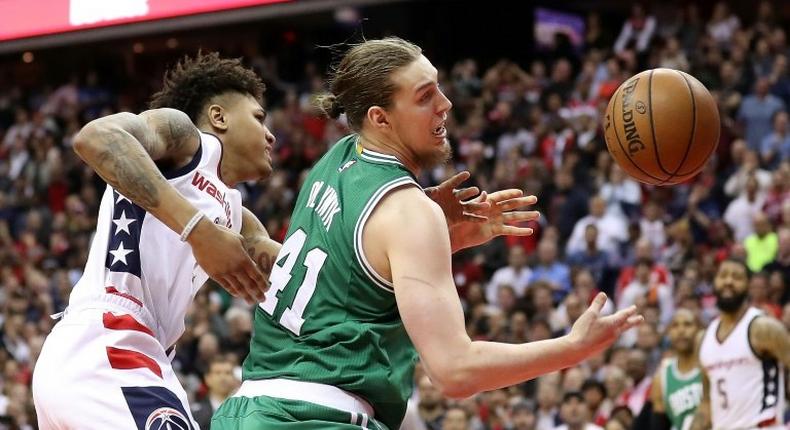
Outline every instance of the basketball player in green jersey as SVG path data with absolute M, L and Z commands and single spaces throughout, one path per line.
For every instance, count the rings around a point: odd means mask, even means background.
M 701 401 L 703 389 L 701 375 L 695 349 L 696 339 L 701 329 L 699 321 L 693 313 L 687 309 L 678 309 L 668 327 L 667 332 L 672 349 L 676 355 L 664 360 L 661 364 L 653 379 L 651 395 L 653 406 L 653 413 L 651 425 L 651 430 L 688 430 L 697 408 Z
M 451 251 L 484 243 L 499 234 L 532 234 L 530 229 L 509 226 L 505 223 L 537 218 L 536 212 L 516 210 L 537 201 L 533 196 L 523 198 L 520 191 L 504 191 L 478 197 L 489 203 L 485 222 L 462 222 L 449 226 L 439 206 L 431 200 L 414 180 L 423 171 L 438 165 L 450 157 L 445 125 L 451 104 L 438 86 L 437 71 L 415 45 L 397 38 L 367 41 L 352 48 L 338 65 L 331 86 L 332 94 L 321 101 L 326 113 L 336 118 L 343 110 L 356 133 L 341 139 L 311 169 L 298 196 L 288 232 L 270 276 L 271 285 L 264 300 L 255 310 L 254 335 L 243 368 L 243 385 L 215 412 L 211 429 L 398 429 L 412 390 L 413 370 L 418 354 L 432 380 L 445 396 L 460 397 L 515 384 L 546 373 L 571 366 L 607 348 L 621 332 L 642 322 L 633 307 L 606 317 L 599 316 L 607 297 L 601 293 L 565 337 L 526 344 L 512 344 L 472 341 L 466 334 L 463 312 L 451 271 Z

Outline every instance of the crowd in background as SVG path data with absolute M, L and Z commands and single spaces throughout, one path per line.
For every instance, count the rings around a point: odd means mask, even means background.
M 668 350 L 663 331 L 677 307 L 692 309 L 706 323 L 717 315 L 711 284 L 718 262 L 730 255 L 745 259 L 754 273 L 749 286 L 750 302 L 790 327 L 790 144 L 787 22 L 778 22 L 774 2 L 760 1 L 751 16 L 735 16 L 722 1 L 704 13 L 694 5 L 645 7 L 636 4 L 620 29 L 605 27 L 595 11 L 587 15 L 584 48 L 532 61 L 503 59 L 484 69 L 470 57 L 440 68 L 440 82 L 454 105 L 447 126 L 454 153 L 451 163 L 422 175 L 424 185 L 432 185 L 463 169 L 473 172 L 470 183 L 488 191 L 516 187 L 538 196 L 541 219 L 530 224 L 536 233 L 528 237 L 504 237 L 454 256 L 454 277 L 463 302 L 469 335 L 473 338 L 507 342 L 529 342 L 565 334 L 599 290 L 609 294 L 608 312 L 635 304 L 645 317 L 645 324 L 624 334 L 614 347 L 576 367 L 506 389 L 488 392 L 460 401 L 443 398 L 418 366 L 414 394 L 404 425 L 411 430 L 477 430 L 630 429 L 648 398 L 652 374 Z M 121 110 L 140 111 L 147 95 L 106 88 L 97 73 L 88 73 L 58 87 L 42 85 L 33 91 L 11 85 L 0 97 L 0 428 L 36 428 L 30 390 L 31 372 L 45 337 L 56 322 L 49 316 L 65 309 L 70 289 L 80 277 L 95 227 L 99 201 L 105 185 L 71 150 L 71 138 L 88 120 Z M 627 177 L 606 151 L 600 117 L 616 87 L 636 72 L 659 66 L 687 71 L 706 85 L 718 103 L 721 119 L 721 137 L 715 154 L 696 178 L 674 187 L 645 186 Z M 277 138 L 274 173 L 265 183 L 240 185 L 245 203 L 263 222 L 273 237 L 282 241 L 301 181 L 312 164 L 348 129 L 343 121 L 323 120 L 309 103 L 312 95 L 325 89 L 323 71 L 309 63 L 301 79 L 278 75 L 275 61 L 253 54 L 244 59 L 263 76 L 269 89 L 269 126 Z M 188 315 L 187 330 L 178 345 L 174 363 L 192 399 L 194 413 L 206 428 L 211 411 L 237 386 L 252 327 L 250 309 L 210 282 L 199 292 Z

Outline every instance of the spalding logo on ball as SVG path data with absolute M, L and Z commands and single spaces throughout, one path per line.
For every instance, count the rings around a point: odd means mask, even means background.
M 694 77 L 681 71 L 661 68 L 641 72 L 625 81 L 616 91 L 609 102 L 604 120 L 604 129 L 607 148 L 618 164 L 632 177 L 642 182 L 655 185 L 671 185 L 686 181 L 699 173 L 715 150 L 719 140 L 720 128 L 719 112 L 715 101 L 706 88 Z

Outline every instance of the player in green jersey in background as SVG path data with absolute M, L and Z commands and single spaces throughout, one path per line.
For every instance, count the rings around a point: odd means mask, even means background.
M 697 408 L 701 401 L 703 392 L 702 379 L 695 349 L 696 339 L 702 327 L 696 316 L 687 309 L 678 309 L 668 327 L 667 332 L 672 349 L 676 355 L 664 360 L 661 364 L 653 379 L 651 394 L 651 399 L 653 403 L 653 417 L 651 423 L 651 430 L 687 430 L 690 426 Z
M 633 307 L 606 317 L 599 316 L 607 297 L 601 293 L 565 337 L 526 344 L 472 341 L 466 334 L 461 304 L 451 275 L 451 252 L 481 244 L 500 234 L 531 235 L 532 230 L 507 224 L 537 218 L 537 212 L 519 210 L 537 200 L 514 189 L 478 196 L 478 202 L 487 202 L 486 221 L 448 223 L 440 208 L 414 180 L 421 172 L 447 161 L 450 152 L 445 125 L 451 104 L 438 86 L 437 71 L 416 45 L 397 38 L 365 41 L 349 50 L 336 69 L 330 95 L 321 100 L 325 112 L 333 118 L 344 112 L 356 133 L 340 140 L 313 167 L 300 190 L 288 232 L 270 276 L 271 287 L 256 311 L 250 353 L 243 365 L 243 383 L 239 391 L 216 411 L 211 429 L 398 429 L 412 390 L 413 371 L 418 354 L 434 384 L 447 396 L 460 397 L 515 384 L 546 373 L 571 366 L 607 348 L 621 332 L 643 321 Z

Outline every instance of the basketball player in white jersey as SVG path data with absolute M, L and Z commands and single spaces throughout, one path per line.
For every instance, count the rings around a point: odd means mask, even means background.
M 83 275 L 72 292 L 65 313 L 46 340 L 34 371 L 32 388 L 40 429 L 198 429 L 187 407 L 187 397 L 170 364 L 172 348 L 184 330 L 184 316 L 196 292 L 210 276 L 230 292 L 251 302 L 261 302 L 268 282 L 251 257 L 266 271 L 272 266 L 267 257 L 278 252 L 279 244 L 270 240 L 260 222 L 242 206 L 239 192 L 232 188 L 238 182 L 266 178 L 272 170 L 270 152 L 275 139 L 264 124 L 266 114 L 260 104 L 264 87 L 260 79 L 237 60 L 220 59 L 216 53 L 185 60 L 166 75 L 164 88 L 151 100 L 153 109 L 139 114 L 121 113 L 97 119 L 84 127 L 74 139 L 75 152 L 108 183 L 100 205 L 97 228 Z
M 783 429 L 784 399 L 784 369 L 790 367 L 790 335 L 779 321 L 750 306 L 747 301 L 747 288 L 750 275 L 745 263 L 735 260 L 726 260 L 720 265 L 714 281 L 714 289 L 720 314 L 708 327 L 702 338 L 699 353 L 700 363 L 703 370 L 703 398 L 693 422 L 691 429 L 737 430 L 754 429 Z

